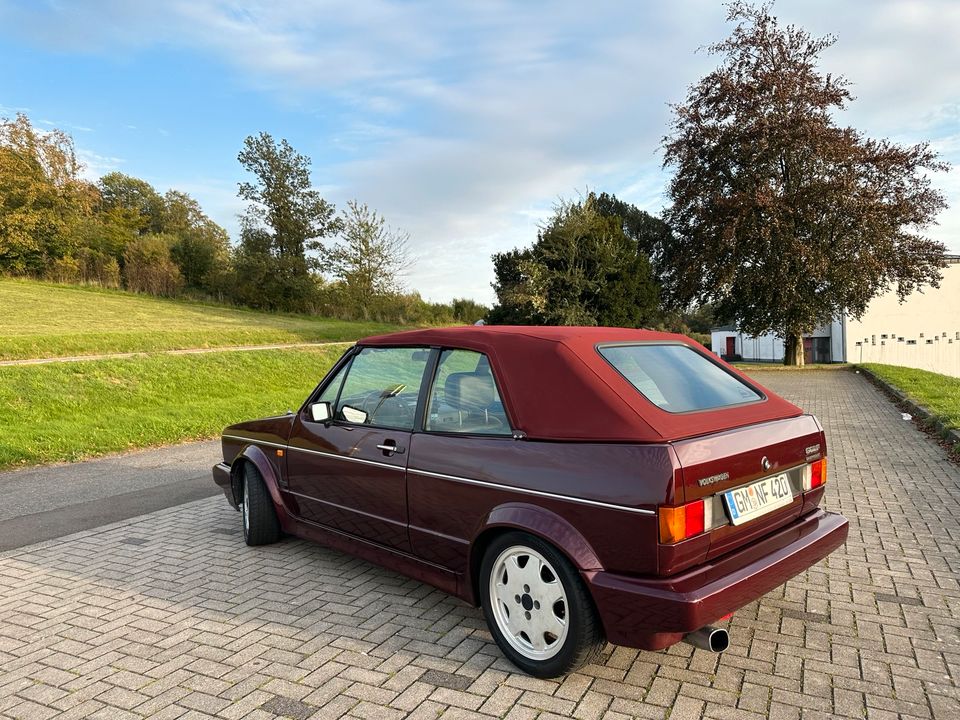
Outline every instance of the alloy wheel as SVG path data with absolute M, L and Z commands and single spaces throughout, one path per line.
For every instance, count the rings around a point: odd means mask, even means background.
M 565 590 L 554 567 L 538 552 L 528 547 L 518 545 L 505 549 L 495 560 L 489 581 L 490 604 L 492 608 L 495 622 L 506 640 L 515 650 L 530 660 L 546 660 L 557 654 L 563 646 L 569 629 L 568 617 L 569 607 Z

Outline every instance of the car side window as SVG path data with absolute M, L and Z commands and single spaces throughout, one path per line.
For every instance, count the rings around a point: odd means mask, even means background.
M 350 364 L 346 363 L 340 370 L 331 380 L 314 402 L 328 402 L 332 408 L 336 403 L 337 398 L 345 376 Z
M 361 350 L 353 359 L 349 367 L 334 414 L 335 419 L 342 422 L 380 426 L 404 430 L 412 430 L 415 420 L 418 397 L 427 360 L 430 354 L 430 350 L 411 348 L 377 348 L 369 347 Z
M 487 357 L 480 353 L 464 350 L 455 349 L 442 351 L 430 396 L 425 430 L 435 432 L 495 435 L 511 435 L 511 429 Z

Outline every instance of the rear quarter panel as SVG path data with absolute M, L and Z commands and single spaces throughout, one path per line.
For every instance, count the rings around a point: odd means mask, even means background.
M 582 569 L 591 556 L 606 570 L 627 573 L 655 573 L 657 560 L 657 518 L 652 512 L 659 503 L 673 503 L 680 470 L 669 445 L 564 443 L 419 433 L 412 438 L 408 471 L 408 499 L 412 550 L 424 559 L 462 573 L 470 572 L 470 549 L 475 538 L 491 527 L 514 527 L 542 536 L 558 545 Z M 578 547 L 568 528 L 583 539 L 588 547 Z M 547 493 L 564 497 L 547 497 L 535 493 Z M 576 500 L 587 500 L 604 505 L 587 504 Z

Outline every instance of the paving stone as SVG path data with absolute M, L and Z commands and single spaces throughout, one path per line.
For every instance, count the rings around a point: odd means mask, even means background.
M 317 708 L 292 698 L 280 696 L 274 696 L 272 699 L 260 705 L 261 710 L 280 716 L 297 720 L 305 720 L 313 715 Z
M 473 684 L 469 677 L 461 676 L 437 670 L 429 670 L 419 677 L 421 682 L 437 686 L 455 690 L 465 690 Z
M 0 718 L 154 717 L 160 720 L 213 717 L 239 719 L 366 717 L 378 718 L 496 717 L 523 720 L 535 718 L 730 718 L 913 717 L 955 720 L 960 699 L 960 468 L 869 384 L 852 372 L 756 372 L 759 381 L 816 414 L 826 429 L 830 461 L 825 506 L 843 512 L 851 522 L 848 544 L 823 562 L 736 613 L 730 621 L 731 648 L 720 656 L 680 645 L 658 654 L 608 646 L 598 662 L 560 680 L 539 680 L 517 673 L 493 644 L 480 612 L 427 586 L 336 551 L 293 539 L 252 549 L 240 542 L 239 517 L 217 497 L 0 554 Z

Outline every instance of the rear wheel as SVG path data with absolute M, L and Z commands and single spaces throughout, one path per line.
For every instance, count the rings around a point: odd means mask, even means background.
M 578 573 L 568 560 L 550 544 L 526 533 L 510 532 L 495 539 L 485 553 L 481 567 L 481 600 L 489 628 L 499 647 L 514 664 L 531 675 L 543 678 L 555 677 L 571 672 L 595 658 L 604 644 L 602 628 L 590 597 Z
M 268 544 L 278 541 L 280 535 L 280 526 L 272 499 L 266 487 L 261 474 L 257 468 L 251 462 L 244 462 L 243 472 L 242 513 L 244 538 L 247 545 L 252 546 Z

